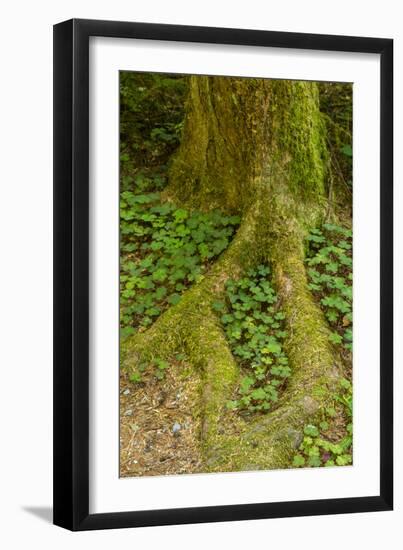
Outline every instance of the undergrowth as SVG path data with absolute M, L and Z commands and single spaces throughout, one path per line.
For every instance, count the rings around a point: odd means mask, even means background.
M 321 229 L 313 229 L 307 239 L 309 243 L 306 262 L 308 267 L 309 287 L 321 305 L 332 331 L 330 338 L 333 344 L 337 345 L 344 355 L 352 353 L 352 231 L 332 224 L 324 224 Z
M 353 429 L 352 424 L 352 386 L 350 381 L 344 378 L 340 381 L 339 390 L 333 397 L 333 405 L 322 411 L 322 418 L 320 422 L 316 424 L 309 424 L 305 426 L 303 440 L 299 448 L 299 452 L 294 456 L 292 466 L 296 467 L 343 466 L 352 464 L 352 433 Z
M 241 379 L 238 391 L 237 399 L 227 402 L 227 408 L 231 410 L 245 410 L 250 412 L 263 411 L 269 411 L 277 401 L 280 392 L 291 373 L 282 343 L 287 334 L 284 328 L 284 315 L 279 308 L 278 300 L 270 281 L 270 270 L 268 266 L 260 265 L 256 269 L 248 271 L 245 277 L 237 281 L 228 281 L 226 285 L 226 297 L 224 302 L 214 302 L 213 307 L 219 315 L 223 324 L 232 352 L 245 374 Z
M 124 174 L 129 173 L 134 164 L 138 167 L 150 167 L 161 165 L 162 161 L 166 161 L 178 146 L 183 124 L 184 108 L 184 103 L 187 87 L 188 77 L 181 75 L 133 72 L 122 71 L 120 75 L 120 153 L 121 169 Z
M 160 203 L 160 192 L 149 190 L 161 188 L 164 184 L 163 179 L 138 176 L 134 180 L 136 191 L 122 191 L 120 204 L 121 252 L 120 300 L 121 312 L 121 336 L 125 337 L 150 325 L 166 308 L 179 302 L 183 291 L 194 283 L 200 280 L 211 265 L 228 245 L 240 221 L 238 216 L 227 216 L 218 211 L 204 213 L 196 211 L 192 212 L 169 203 Z
M 312 229 L 307 239 L 306 261 L 310 289 L 322 308 L 331 329 L 330 340 L 341 353 L 348 378 L 341 379 L 338 392 L 332 396 L 333 405 L 322 411 L 322 417 L 318 423 L 305 425 L 303 440 L 293 460 L 292 467 L 344 466 L 352 463 L 352 390 L 351 375 L 352 353 L 352 230 L 330 224 L 324 224 L 321 229 Z
M 151 361 L 143 361 L 139 363 L 134 371 L 130 374 L 129 379 L 131 382 L 136 384 L 143 383 L 145 379 L 143 375 L 147 374 L 160 381 L 165 379 L 167 369 L 171 367 L 173 364 L 177 366 L 177 364 L 183 362 L 186 358 L 185 354 L 181 353 L 177 353 L 175 356 L 170 358 L 169 361 L 161 359 L 157 357 Z

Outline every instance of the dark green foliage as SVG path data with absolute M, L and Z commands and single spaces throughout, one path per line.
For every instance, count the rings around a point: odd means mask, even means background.
M 321 229 L 313 229 L 307 239 L 307 269 L 309 280 L 309 287 L 320 304 L 331 328 L 330 340 L 342 353 L 350 374 L 352 343 L 352 230 L 330 224 L 324 224 Z M 333 405 L 322 412 L 323 419 L 320 423 L 305 426 L 303 440 L 298 453 L 294 456 L 293 467 L 341 466 L 352 464 L 352 386 L 350 381 L 343 377 L 338 393 L 333 398 Z
M 346 83 L 320 83 L 319 86 L 320 107 L 325 119 L 327 140 L 327 145 L 330 152 L 331 170 L 340 191 L 345 194 L 347 193 L 347 200 L 344 205 L 351 203 L 352 177 L 352 100 L 353 88 L 352 84 Z
M 321 229 L 313 229 L 307 239 L 308 246 L 306 263 L 308 267 L 309 287 L 318 300 L 333 331 L 330 337 L 332 342 L 348 352 L 352 351 L 352 231 L 332 224 L 324 224 Z
M 267 411 L 271 409 L 291 372 L 288 364 L 288 360 L 282 348 L 282 342 L 287 334 L 284 328 L 284 315 L 279 308 L 277 297 L 270 282 L 270 270 L 268 266 L 260 265 L 254 270 L 249 270 L 245 277 L 237 281 L 228 281 L 226 285 L 226 302 L 214 302 L 213 306 L 223 323 L 227 337 L 234 355 L 246 374 L 241 380 L 238 393 L 240 398 L 227 403 L 227 407 L 232 410 Z
M 317 425 L 309 424 L 304 427 L 304 437 L 298 452 L 294 457 L 292 465 L 294 467 L 343 466 L 352 464 L 352 384 L 346 379 L 342 379 L 340 383 L 340 388 L 338 393 L 333 396 L 335 406 L 323 411 L 323 420 Z M 340 436 L 331 426 L 335 416 L 338 416 L 342 418 L 346 426 L 344 433 Z
M 139 384 L 144 382 L 143 376 L 145 372 L 152 373 L 155 378 L 160 381 L 165 379 L 165 372 L 170 366 L 170 362 L 163 360 L 159 358 L 155 358 L 152 362 L 142 362 L 138 364 L 135 370 L 130 374 L 129 379 L 133 384 Z M 175 358 L 172 359 L 172 362 L 177 362 L 182 360 L 184 356 L 177 354 Z
M 184 100 L 187 87 L 187 77 L 182 75 L 175 75 L 151 73 L 120 72 L 120 133 L 121 167 L 123 172 L 129 171 L 133 164 L 137 167 L 148 167 L 164 164 L 169 156 L 178 145 L 181 132 L 184 113 Z
M 237 216 L 224 216 L 218 210 L 207 213 L 192 212 L 168 203 L 160 203 L 159 193 L 151 190 L 159 185 L 151 178 L 136 179 L 137 194 L 127 190 L 122 192 L 120 205 L 121 251 L 120 301 L 121 311 L 121 336 L 125 337 L 135 332 L 138 327 L 147 327 L 170 305 L 177 304 L 183 291 L 201 278 L 211 264 L 228 245 L 240 220 Z

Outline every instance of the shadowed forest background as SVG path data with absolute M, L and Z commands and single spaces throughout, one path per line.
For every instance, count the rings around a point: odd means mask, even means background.
M 293 467 L 345 466 L 352 463 L 352 84 L 120 72 L 120 310 L 121 314 L 120 473 L 124 476 L 278 469 Z

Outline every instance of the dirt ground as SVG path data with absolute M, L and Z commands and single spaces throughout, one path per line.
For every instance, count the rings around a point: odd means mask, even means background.
M 205 472 L 200 447 L 201 419 L 200 408 L 201 387 L 202 383 L 200 376 L 184 362 L 172 362 L 165 372 L 164 380 L 158 380 L 153 369 L 149 369 L 143 374 L 141 383 L 132 383 L 124 373 L 121 374 L 120 383 L 120 477 L 155 476 L 200 473 Z M 332 442 L 336 442 L 346 435 L 344 418 L 340 407 L 336 407 L 336 413 L 327 431 L 322 433 L 323 437 Z M 228 412 L 222 419 L 222 429 L 227 433 L 237 434 L 241 432 L 246 420 L 236 413 Z
M 166 369 L 164 380 L 158 380 L 152 372 L 144 373 L 142 382 L 135 384 L 129 381 L 126 375 L 122 374 L 120 382 L 120 473 L 121 477 L 165 475 L 201 472 L 201 458 L 198 444 L 200 431 L 200 415 L 198 410 L 200 378 L 183 363 L 177 363 Z

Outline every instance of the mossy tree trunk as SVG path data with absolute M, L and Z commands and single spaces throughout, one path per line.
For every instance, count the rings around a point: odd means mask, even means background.
M 164 198 L 205 210 L 216 208 L 241 214 L 242 222 L 232 243 L 203 280 L 188 291 L 179 303 L 164 313 L 149 330 L 132 338 L 127 347 L 124 364 L 130 370 L 141 357 L 153 354 L 156 347 L 168 356 L 181 347 L 185 348 L 195 367 L 201 369 L 205 380 L 202 403 L 203 424 L 202 437 L 207 470 L 234 470 L 287 467 L 300 440 L 304 423 L 311 421 L 326 404 L 335 387 L 339 374 L 336 358 L 329 344 L 327 326 L 308 289 L 305 271 L 303 241 L 307 228 L 320 222 L 326 211 L 326 171 L 328 162 L 316 83 L 216 77 L 191 77 L 184 131 L 181 145 L 171 164 L 169 185 Z M 211 304 L 223 292 L 226 279 L 240 277 L 244 271 L 262 261 L 271 263 L 275 285 L 286 317 L 288 335 L 285 346 L 293 373 L 276 410 L 247 424 L 241 435 L 233 436 L 219 432 L 220 419 L 225 413 L 224 405 L 238 382 L 237 367 Z
M 317 199 L 323 196 L 326 152 L 319 106 L 318 89 L 316 83 L 216 77 L 192 77 L 191 82 L 182 145 L 173 162 L 170 174 L 171 183 L 169 191 L 179 199 L 206 209 L 216 206 L 233 211 L 245 211 L 256 198 L 256 193 L 263 188 L 267 193 L 271 184 L 280 182 L 300 200 Z

